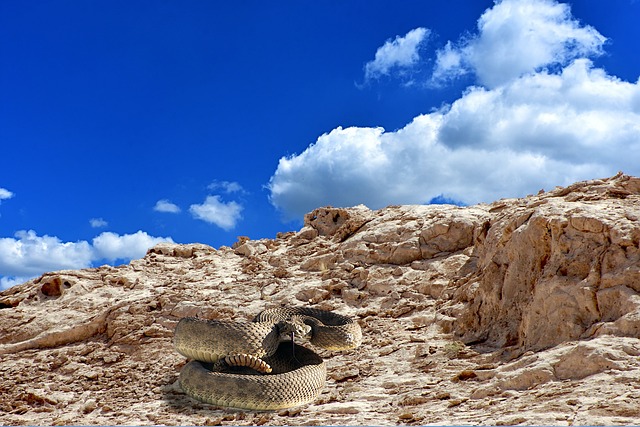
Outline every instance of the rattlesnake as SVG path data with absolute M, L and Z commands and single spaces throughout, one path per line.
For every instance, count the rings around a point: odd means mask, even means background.
M 326 376 L 326 367 L 321 357 L 312 351 L 290 341 L 281 342 L 281 337 L 289 334 L 307 337 L 313 345 L 332 350 L 352 349 L 360 345 L 362 338 L 361 327 L 350 318 L 332 312 L 306 307 L 268 309 L 262 312 L 251 322 L 238 322 L 218 320 L 206 320 L 190 317 L 182 318 L 176 327 L 174 335 L 174 346 L 179 353 L 193 360 L 186 364 L 180 372 L 179 385 L 189 396 L 215 405 L 256 410 L 277 410 L 305 404 L 314 400 L 324 387 Z

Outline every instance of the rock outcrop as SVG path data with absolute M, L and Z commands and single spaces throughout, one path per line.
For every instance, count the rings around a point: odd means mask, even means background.
M 374 212 L 363 206 L 345 209 L 325 207 L 306 215 L 303 229 L 256 241 L 241 237 L 233 247 L 161 244 L 126 266 L 54 272 L 0 293 L 0 424 L 425 424 L 429 423 L 516 424 L 640 424 L 640 203 L 640 179 L 620 174 L 611 178 L 578 183 L 533 196 L 468 207 L 444 206 L 392 206 Z M 171 348 L 173 326 L 184 316 L 246 320 L 265 308 L 282 305 L 311 305 L 354 317 L 363 326 L 364 342 L 359 350 L 342 354 L 319 350 L 329 365 L 327 387 L 314 404 L 285 411 L 260 413 L 221 409 L 188 399 L 176 386 L 177 374 L 186 361 Z

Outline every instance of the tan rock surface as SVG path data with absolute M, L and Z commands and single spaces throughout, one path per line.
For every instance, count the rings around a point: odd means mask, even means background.
M 640 179 L 621 175 L 609 179 L 584 182 L 538 195 L 463 208 L 451 206 L 398 206 L 372 211 L 363 206 L 347 209 L 321 208 L 305 216 L 305 225 L 298 233 L 284 233 L 274 240 L 252 241 L 242 237 L 233 248 L 214 249 L 205 245 L 157 245 L 142 259 L 123 266 L 51 273 L 0 293 L 0 424 L 499 424 L 640 424 L 640 199 Z M 363 327 L 364 343 L 357 351 L 341 353 L 320 351 L 328 365 L 327 387 L 314 404 L 285 411 L 260 413 L 222 409 L 190 400 L 176 387 L 177 374 L 186 361 L 171 348 L 172 331 L 179 318 L 187 316 L 246 320 L 269 306 L 310 304 L 354 317 Z

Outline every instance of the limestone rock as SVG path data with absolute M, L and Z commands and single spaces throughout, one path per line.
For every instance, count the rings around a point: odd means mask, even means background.
M 519 201 L 513 201 L 507 210 L 500 201 L 488 207 L 496 213 L 476 242 L 472 256 L 477 265 L 477 270 L 466 278 L 453 300 L 466 303 L 468 308 L 458 319 L 455 330 L 468 342 L 482 341 L 499 346 L 514 345 L 524 350 L 546 348 L 567 341 L 586 337 L 593 329 L 626 316 L 628 322 L 633 323 L 640 283 L 640 240 L 638 179 L 624 176 L 618 176 L 612 179 L 572 185 L 573 191 L 557 190 Z M 637 337 L 637 328 L 626 323 L 624 332 Z M 601 196 L 614 194 L 614 198 Z
M 398 423 L 473 424 L 640 424 L 640 365 L 640 179 L 620 174 L 612 178 L 582 182 L 522 199 L 507 199 L 475 206 L 392 206 L 375 211 L 362 206 L 351 208 L 320 207 L 307 215 L 302 230 L 278 234 L 276 240 L 239 237 L 237 244 L 217 250 L 205 245 L 160 244 L 149 250 L 144 258 L 124 266 L 53 272 L 0 293 L 0 424 L 344 424 L 394 425 Z M 193 401 L 181 392 L 175 380 L 186 360 L 172 349 L 172 332 L 179 318 L 187 316 L 248 321 L 262 309 L 283 305 L 309 305 L 351 316 L 363 327 L 363 344 L 358 350 L 341 353 L 318 350 L 328 363 L 327 388 L 313 404 L 276 413 L 233 412 Z

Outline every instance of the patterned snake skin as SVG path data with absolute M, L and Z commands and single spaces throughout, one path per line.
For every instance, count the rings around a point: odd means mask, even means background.
M 359 325 L 349 318 L 332 312 L 306 307 L 268 309 L 262 312 L 251 322 L 239 322 L 215 320 L 205 320 L 189 317 L 181 319 L 176 327 L 174 335 L 174 346 L 179 353 L 193 360 L 182 368 L 179 379 L 180 387 L 191 397 L 214 405 L 255 410 L 275 410 L 288 408 L 312 402 L 323 389 L 326 379 L 326 367 L 321 357 L 312 351 L 290 341 L 281 342 L 281 338 L 292 333 L 308 338 L 313 345 L 332 350 L 354 349 L 362 343 L 362 333 Z

